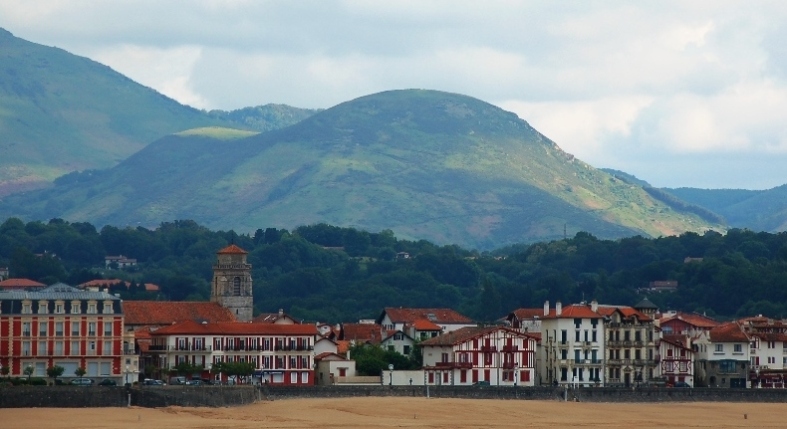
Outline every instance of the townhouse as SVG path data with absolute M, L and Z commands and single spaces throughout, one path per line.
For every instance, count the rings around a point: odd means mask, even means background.
M 604 317 L 605 339 L 605 385 L 621 384 L 627 386 L 637 383 L 647 382 L 655 377 L 657 364 L 656 357 L 657 332 L 654 320 L 638 309 L 626 306 L 596 305 L 596 312 Z
M 679 334 L 664 334 L 660 340 L 657 358 L 659 359 L 658 376 L 665 381 L 667 385 L 675 386 L 676 383 L 685 383 L 691 387 L 695 387 L 695 364 L 696 354 L 692 347 L 692 341 L 690 337 Z
M 246 362 L 252 364 L 256 375 L 265 383 L 281 385 L 314 385 L 314 347 L 317 335 L 316 325 L 304 324 L 240 323 L 236 322 L 210 323 L 191 320 L 160 328 L 150 333 L 152 340 L 149 351 L 157 356 L 159 368 L 171 369 L 183 363 L 202 368 L 200 376 L 205 377 L 213 376 L 226 380 L 226 375 L 213 374 L 211 370 L 213 364 L 220 362 Z
M 787 368 L 787 320 L 776 320 L 758 315 L 759 316 L 742 319 L 738 321 L 750 339 L 750 367 L 749 378 L 751 387 L 762 388 L 786 388 Z
M 442 385 L 470 385 L 480 383 L 498 386 L 533 386 L 535 382 L 535 367 L 536 337 L 505 327 L 495 326 L 491 327 L 464 327 L 424 341 L 420 344 L 423 349 L 423 368 L 427 384 Z
M 703 335 L 695 341 L 697 353 L 695 385 L 708 387 L 744 388 L 748 386 L 747 380 L 749 376 L 750 364 L 750 338 L 744 331 L 739 322 L 735 321 L 718 325 L 709 331 L 707 338 Z
M 36 291 L 0 291 L 0 365 L 9 369 L 9 376 L 22 376 L 26 367 L 31 367 L 35 377 L 46 377 L 47 368 L 57 366 L 64 367 L 63 378 L 74 377 L 77 368 L 84 368 L 87 376 L 113 378 L 120 383 L 127 369 L 124 359 L 133 357 L 124 355 L 123 342 L 123 307 L 119 298 L 104 291 L 97 292 L 83 291 L 60 282 Z

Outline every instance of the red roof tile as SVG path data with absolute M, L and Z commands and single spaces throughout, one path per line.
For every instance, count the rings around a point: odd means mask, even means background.
M 620 312 L 623 318 L 626 319 L 635 318 L 641 322 L 649 322 L 653 320 L 643 313 L 633 308 L 634 307 L 624 306 L 600 305 L 599 304 L 597 312 L 603 316 L 610 316 L 616 311 Z
M 666 342 L 674 346 L 689 350 L 691 350 L 691 348 L 687 346 L 688 342 L 688 337 L 684 335 L 678 334 L 664 334 L 661 339 L 661 341 Z
M 474 322 L 471 319 L 459 313 L 452 309 L 446 308 L 385 308 L 383 313 L 377 320 L 378 324 L 386 313 L 394 323 L 406 323 L 411 324 L 417 320 L 422 319 L 426 319 L 438 324 L 470 324 Z
M 47 286 L 45 284 L 28 279 L 24 278 L 10 278 L 0 282 L 0 288 L 10 289 L 13 288 L 33 288 L 37 287 L 42 288 Z
M 357 341 L 375 341 L 379 342 L 381 340 L 382 332 L 381 326 L 376 324 L 362 323 L 345 323 L 341 325 L 341 330 L 340 339 L 348 341 L 354 340 Z
M 719 325 L 720 323 L 708 317 L 694 313 L 689 313 L 677 312 L 676 314 L 669 316 L 663 317 L 659 320 L 661 325 L 672 320 L 681 320 L 688 324 L 698 328 L 712 328 Z
M 235 317 L 231 311 L 216 303 L 206 302 L 147 301 L 141 301 L 127 300 L 122 303 L 126 325 L 147 325 L 160 326 L 189 320 L 206 321 L 212 323 L 236 321 Z
M 709 334 L 711 342 L 748 342 L 749 340 L 748 336 L 744 333 L 742 328 L 737 322 L 728 322 L 717 326 L 710 330 Z
M 248 252 L 247 252 L 238 246 L 234 244 L 232 244 L 222 249 L 217 252 L 219 254 L 248 254 Z
M 549 315 L 547 316 L 543 316 L 543 309 L 540 317 L 543 319 L 574 318 L 600 319 L 603 316 L 591 310 L 590 306 L 586 305 L 573 304 L 562 307 L 561 315 L 557 316 L 555 308 L 550 308 Z
M 411 324 L 416 330 L 421 331 L 440 331 L 443 329 L 434 323 L 426 319 L 418 319 Z
M 170 335 L 317 335 L 318 332 L 315 325 L 293 324 L 281 324 L 283 325 L 237 322 L 204 323 L 190 320 L 163 327 L 151 332 L 151 336 Z

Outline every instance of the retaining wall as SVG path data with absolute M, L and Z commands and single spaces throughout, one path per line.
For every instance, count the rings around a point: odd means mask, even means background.
M 146 407 L 187 406 L 191 407 L 202 406 L 212 407 L 242 405 L 254 402 L 261 398 L 259 389 L 249 386 L 205 386 L 178 386 L 139 388 L 132 388 L 105 386 L 16 386 L 0 388 L 0 408 L 30 408 L 43 407 L 66 408 L 95 407 L 124 407 L 128 405 Z

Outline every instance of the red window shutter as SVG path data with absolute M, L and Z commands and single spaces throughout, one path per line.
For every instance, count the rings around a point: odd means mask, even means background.
M 530 380 L 530 372 L 526 370 L 520 372 L 520 381 L 525 382 L 529 382 Z
M 431 384 L 435 383 L 434 382 L 434 373 L 430 372 L 428 376 L 428 382 Z

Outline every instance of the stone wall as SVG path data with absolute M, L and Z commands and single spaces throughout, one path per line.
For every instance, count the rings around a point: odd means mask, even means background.
M 88 387 L 66 386 L 21 386 L 0 388 L 0 408 L 13 408 L 58 407 L 63 408 L 86 407 L 123 407 L 129 405 L 146 407 L 186 406 L 191 407 L 213 407 L 242 405 L 261 400 L 278 400 L 298 398 L 379 397 L 391 396 L 447 398 L 574 401 L 587 402 L 772 402 L 787 403 L 787 389 L 660 388 L 637 389 L 615 388 L 584 388 L 567 390 L 556 387 L 441 386 L 344 386 L 278 387 L 264 385 L 258 388 L 250 386 L 174 386 L 135 388 L 94 386 Z
M 201 406 L 211 407 L 241 405 L 251 403 L 262 398 L 260 390 L 249 386 L 235 386 L 231 387 L 219 386 L 173 386 L 136 388 L 128 389 L 124 387 L 98 386 L 83 387 L 79 386 L 17 386 L 0 388 L 0 408 L 25 408 L 44 407 L 67 408 L 94 407 L 124 407 L 129 405 L 147 407 L 186 406 L 194 407 Z

